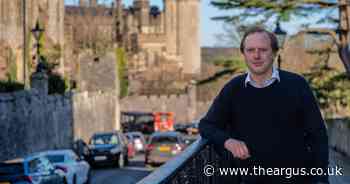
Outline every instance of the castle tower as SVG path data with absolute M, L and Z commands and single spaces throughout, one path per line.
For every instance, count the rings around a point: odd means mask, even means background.
M 148 33 L 149 31 L 148 26 L 149 28 L 149 15 L 150 5 L 149 0 L 136 0 L 134 1 L 134 5 L 135 9 L 140 13 L 138 14 L 139 24 L 141 29 L 141 33 Z
M 164 8 L 164 26 L 166 37 L 166 45 L 167 53 L 171 55 L 178 55 L 179 53 L 178 47 L 179 43 L 178 36 L 177 18 L 178 14 L 177 8 L 177 4 L 175 0 L 163 0 Z
M 79 6 L 82 7 L 87 7 L 88 6 L 88 2 L 87 1 L 89 0 L 79 0 Z
M 182 57 L 184 73 L 191 75 L 195 75 L 200 73 L 200 34 L 199 30 L 200 22 L 200 0 L 177 0 L 177 10 L 178 40 L 179 40 L 178 44 L 179 53 Z

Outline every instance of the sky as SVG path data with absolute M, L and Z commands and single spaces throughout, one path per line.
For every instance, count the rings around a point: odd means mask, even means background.
M 205 46 L 213 47 L 214 46 L 222 46 L 222 45 L 215 35 L 223 33 L 223 22 L 211 20 L 211 18 L 217 16 L 221 15 L 230 14 L 230 10 L 225 12 L 214 7 L 210 5 L 210 0 L 200 0 L 200 37 L 200 43 L 202 47 Z M 302 20 L 296 20 L 289 23 L 281 23 L 281 27 L 286 30 L 289 35 L 295 34 L 303 22 Z M 150 0 L 150 5 L 158 5 L 162 10 L 163 6 L 163 0 Z M 64 0 L 66 5 L 67 4 L 77 3 L 80 0 Z M 133 0 L 122 0 L 123 4 L 129 6 L 132 4 Z M 111 3 L 114 0 L 98 0 L 101 2 Z M 310 22 L 310 19 L 306 20 Z M 231 44 L 227 46 L 232 46 Z

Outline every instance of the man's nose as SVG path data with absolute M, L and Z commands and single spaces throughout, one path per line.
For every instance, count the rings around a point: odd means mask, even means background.
M 256 50 L 254 53 L 253 57 L 256 59 L 259 59 L 261 56 L 261 54 L 259 50 Z

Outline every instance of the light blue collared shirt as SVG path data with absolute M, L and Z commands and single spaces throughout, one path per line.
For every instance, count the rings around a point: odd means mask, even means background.
M 265 81 L 264 81 L 262 86 L 258 86 L 256 82 L 251 78 L 251 74 L 249 70 L 248 70 L 246 79 L 245 80 L 245 86 L 246 88 L 248 83 L 254 87 L 259 88 L 264 88 L 270 85 L 275 81 L 278 80 L 276 81 L 280 82 L 280 78 L 278 69 L 274 66 L 273 67 L 272 74 L 271 78 Z

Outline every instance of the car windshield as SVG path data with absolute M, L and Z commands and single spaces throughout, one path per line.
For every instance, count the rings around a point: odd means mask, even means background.
M 153 137 L 151 141 L 152 144 L 157 143 L 177 143 L 178 141 L 177 137 L 169 136 L 160 136 L 158 137 Z
M 91 144 L 95 145 L 108 144 L 118 144 L 119 141 L 117 136 L 115 135 L 97 135 L 93 137 L 91 141 Z
M 50 162 L 53 163 L 63 163 L 65 159 L 64 160 L 64 155 L 48 155 L 47 157 Z

